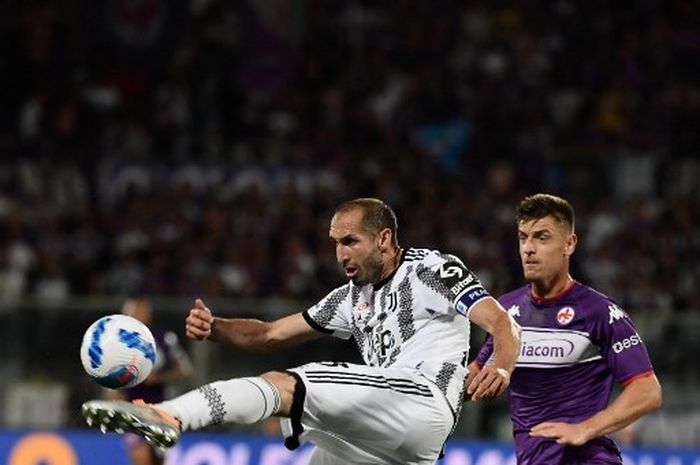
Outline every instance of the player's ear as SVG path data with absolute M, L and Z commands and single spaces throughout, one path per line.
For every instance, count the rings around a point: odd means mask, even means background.
M 571 233 L 568 237 L 565 246 L 565 255 L 567 256 L 571 256 L 574 252 L 576 248 L 577 242 L 577 237 L 575 233 Z
M 384 228 L 378 235 L 378 247 L 381 252 L 386 252 L 389 248 L 392 238 L 392 234 L 390 228 Z

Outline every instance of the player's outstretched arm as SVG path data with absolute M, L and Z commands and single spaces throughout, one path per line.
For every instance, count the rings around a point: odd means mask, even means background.
M 493 397 L 499 395 L 506 390 L 510 382 L 510 375 L 514 369 L 520 346 L 520 328 L 510 315 L 505 311 L 495 299 L 487 298 L 477 303 L 471 310 L 469 314 L 470 320 L 477 324 L 492 335 L 494 346 L 494 364 L 483 367 L 478 373 L 474 366 L 470 371 L 469 382 L 466 394 L 474 400 Z
M 618 397 L 606 408 L 583 422 L 575 424 L 556 422 L 544 422 L 532 428 L 530 435 L 555 439 L 557 443 L 578 446 L 582 445 L 594 438 L 617 431 L 632 423 L 646 414 L 661 407 L 662 391 L 657 377 L 651 372 L 649 375 L 638 378 L 626 385 Z
M 304 319 L 300 312 L 271 322 L 264 322 L 256 319 L 226 318 L 215 317 L 201 299 L 196 299 L 195 304 L 186 320 L 185 329 L 187 337 L 197 340 L 210 340 L 226 344 L 249 351 L 270 352 L 288 347 L 318 338 L 321 334 L 312 328 Z

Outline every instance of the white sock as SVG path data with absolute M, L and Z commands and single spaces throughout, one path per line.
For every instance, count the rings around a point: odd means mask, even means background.
M 183 430 L 196 430 L 206 426 L 229 422 L 241 424 L 248 424 L 257 422 L 267 418 L 277 412 L 280 406 L 280 397 L 277 388 L 268 381 L 261 377 L 252 377 L 248 378 L 238 378 L 210 383 L 172 399 L 157 405 L 181 421 Z

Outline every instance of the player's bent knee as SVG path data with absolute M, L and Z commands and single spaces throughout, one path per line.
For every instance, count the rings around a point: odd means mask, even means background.
M 271 371 L 260 376 L 275 386 L 280 396 L 280 406 L 275 416 L 289 417 L 296 387 L 296 379 L 288 373 L 276 371 Z

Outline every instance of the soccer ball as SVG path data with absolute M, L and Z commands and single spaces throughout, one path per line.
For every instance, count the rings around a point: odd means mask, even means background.
M 81 360 L 85 370 L 96 382 L 105 387 L 113 389 L 120 389 L 132 387 L 144 381 L 150 373 L 156 360 L 156 347 L 153 335 L 146 325 L 132 317 L 120 314 L 115 314 L 100 318 L 91 325 L 86 331 L 83 338 L 80 351 Z

